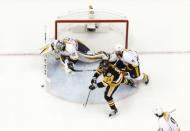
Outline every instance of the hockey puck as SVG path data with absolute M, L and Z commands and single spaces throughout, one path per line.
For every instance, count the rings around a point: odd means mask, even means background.
M 44 85 L 41 85 L 41 87 L 44 87 Z

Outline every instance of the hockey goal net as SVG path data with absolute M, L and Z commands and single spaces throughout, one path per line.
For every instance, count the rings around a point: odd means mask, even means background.
M 94 11 L 93 14 L 93 18 L 91 14 L 89 16 L 89 11 L 72 11 L 66 15 L 59 17 L 55 20 L 55 39 L 59 39 L 59 40 L 65 37 L 71 37 L 75 38 L 79 40 L 89 47 L 91 49 L 95 51 L 100 51 L 105 50 L 103 51 L 111 52 L 116 44 L 122 44 L 126 49 L 128 46 L 128 31 L 129 23 L 127 19 L 123 16 L 107 11 Z M 91 31 L 88 30 L 88 26 L 93 24 L 96 26 L 95 30 Z

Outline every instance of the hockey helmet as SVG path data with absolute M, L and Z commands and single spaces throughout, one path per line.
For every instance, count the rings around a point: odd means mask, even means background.
M 163 109 L 159 106 L 158 106 L 154 108 L 153 112 L 157 117 L 162 116 L 163 112 Z
M 110 62 L 107 60 L 102 60 L 100 63 L 99 68 L 100 66 L 100 69 L 104 72 L 106 72 L 110 66 Z
M 122 52 L 124 49 L 124 47 L 120 44 L 116 44 L 115 48 L 114 46 L 114 51 L 117 56 L 119 57 L 120 56 L 121 57 L 122 56 Z
M 100 67 L 110 66 L 109 65 L 109 61 L 107 60 L 102 60 L 100 63 Z
M 60 51 L 64 49 L 65 45 L 60 41 L 58 40 L 54 40 L 53 44 L 55 49 Z
M 117 52 L 119 52 L 120 50 L 120 52 L 124 50 L 124 47 L 120 44 L 116 44 L 115 48 L 114 46 L 114 51 Z

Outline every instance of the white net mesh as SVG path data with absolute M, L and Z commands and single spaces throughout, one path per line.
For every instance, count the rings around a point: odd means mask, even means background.
M 68 13 L 62 16 L 58 16 L 57 19 L 63 20 L 62 19 L 79 20 L 83 20 L 83 19 L 87 20 L 90 19 L 88 20 L 95 19 L 102 19 L 111 20 L 115 19 L 120 20 L 125 20 L 126 18 L 126 16 L 122 15 L 124 14 L 113 12 L 114 11 L 98 10 L 94 10 L 93 13 L 89 13 L 93 10 L 76 10 L 72 11 L 68 11 Z M 93 14 L 94 15 L 89 15 L 89 14 Z
M 112 13 L 110 13 L 106 11 L 94 11 L 94 13 L 90 15 L 88 11 L 82 11 L 74 12 L 74 11 L 62 17 L 59 17 L 56 21 L 56 26 L 55 35 L 57 39 L 62 39 L 65 37 L 69 36 L 78 39 L 86 45 L 91 49 L 95 51 L 100 51 L 105 50 L 103 51 L 111 52 L 112 51 L 114 46 L 119 43 L 125 46 L 126 46 L 127 42 L 128 30 L 128 22 L 125 17 Z M 91 31 L 88 31 L 89 26 L 90 27 L 91 27 L 95 30 Z

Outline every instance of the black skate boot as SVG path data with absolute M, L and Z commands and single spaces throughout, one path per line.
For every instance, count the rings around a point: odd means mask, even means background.
M 118 111 L 119 110 L 115 109 L 113 110 L 109 113 L 109 117 L 115 116 L 118 112 Z
M 132 88 L 136 88 L 136 86 L 133 80 L 130 79 L 130 81 L 129 79 L 127 85 L 131 86 Z

